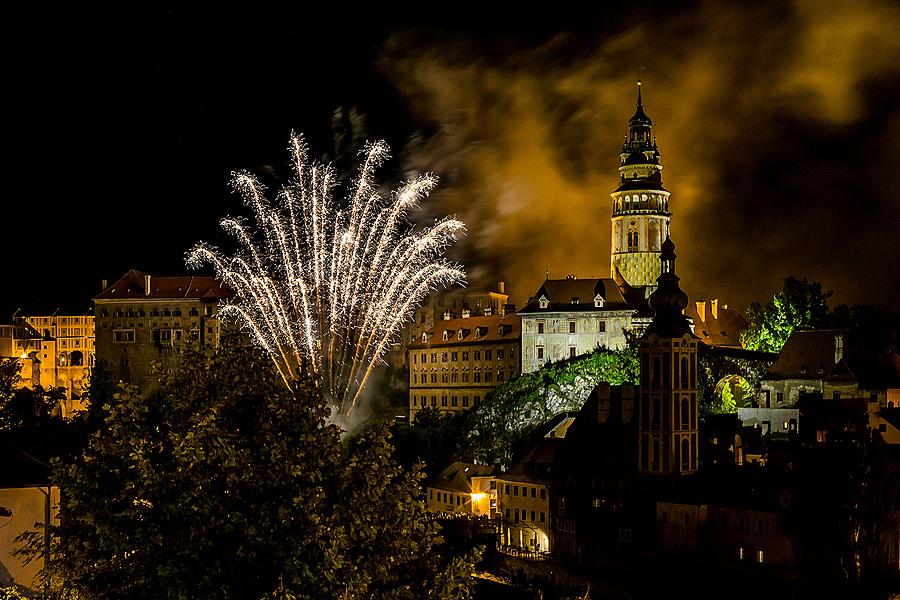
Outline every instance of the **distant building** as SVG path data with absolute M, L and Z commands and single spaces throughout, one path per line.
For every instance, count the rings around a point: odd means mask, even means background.
M 231 295 L 214 277 L 200 276 L 157 276 L 131 269 L 119 280 L 103 289 L 94 299 L 96 322 L 96 359 L 108 362 L 116 379 L 136 384 L 148 389 L 155 383 L 154 364 L 165 370 L 172 367 L 180 351 L 192 344 L 202 348 L 217 348 L 219 341 L 221 324 L 217 317 L 219 303 Z
M 94 316 L 89 314 L 79 315 L 68 315 L 55 314 L 47 316 L 17 316 L 13 324 L 0 326 L 0 356 L 19 359 L 21 366 L 21 385 L 30 387 L 39 386 L 44 388 L 59 387 L 65 389 L 65 397 L 62 407 L 63 416 L 70 417 L 76 412 L 84 408 L 82 393 L 87 386 L 95 359 Z
M 447 319 L 455 319 L 480 316 L 494 316 L 514 311 L 508 309 L 509 296 L 505 292 L 505 283 L 501 281 L 498 285 L 498 291 L 488 291 L 470 290 L 466 288 L 432 292 L 423 304 L 415 310 L 413 321 L 407 327 L 406 343 L 413 343 L 419 341 L 423 333 L 432 332 L 440 321 Z
M 822 330 L 818 331 L 796 331 L 791 334 L 778 356 L 761 380 L 760 405 L 764 407 L 789 407 L 795 404 L 802 393 L 819 392 L 826 398 L 864 397 L 881 406 L 891 407 L 895 397 L 900 399 L 900 359 L 895 352 L 868 348 L 850 332 L 842 330 Z
M 601 346 L 616 349 L 624 347 L 627 343 L 626 334 L 631 326 L 633 315 L 643 301 L 643 291 L 617 284 L 613 279 L 581 279 L 571 276 L 565 279 L 546 279 L 519 314 L 522 319 L 522 370 L 527 373 L 537 370 L 547 363 L 574 357 L 591 352 Z
M 685 310 L 685 314 L 692 322 L 694 335 L 707 346 L 733 348 L 737 349 L 742 348 L 740 335 L 749 324 L 740 313 L 726 305 L 720 305 L 718 299 L 707 300 L 700 300 L 688 305 Z
M 480 516 L 493 517 L 497 511 L 497 487 L 493 467 L 455 462 L 428 483 L 426 490 L 428 511 L 435 513 L 453 513 Z
M 521 556 L 542 557 L 553 550 L 551 527 L 553 504 L 550 491 L 557 454 L 561 449 L 569 427 L 574 421 L 574 417 L 566 414 L 560 414 L 538 432 L 542 435 L 525 452 L 523 457 L 506 473 L 497 476 L 499 515 L 499 534 L 501 550 L 507 553 Z
M 432 330 L 422 332 L 419 339 L 409 345 L 409 396 L 410 420 L 414 419 L 417 412 L 427 407 L 435 407 L 442 411 L 462 411 L 477 405 L 494 387 L 511 379 L 520 373 L 520 351 L 521 321 L 516 313 L 440 320 Z

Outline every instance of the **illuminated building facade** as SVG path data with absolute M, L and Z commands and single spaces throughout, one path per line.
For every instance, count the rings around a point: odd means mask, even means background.
M 193 343 L 202 348 L 214 348 L 218 347 L 221 325 L 217 317 L 218 306 L 229 294 L 214 277 L 200 276 L 160 277 L 132 269 L 95 297 L 96 335 L 97 359 L 108 363 L 116 379 L 149 389 L 158 378 L 154 371 L 154 363 L 164 370 L 172 367 L 180 351 Z
M 554 499 L 551 494 L 551 488 L 557 456 L 563 446 L 564 440 L 575 416 L 563 412 L 541 428 L 539 437 L 508 472 L 497 476 L 497 486 L 499 513 L 499 533 L 501 551 L 515 555 L 541 556 L 553 550 L 551 522 L 553 517 Z
M 601 346 L 618 349 L 626 345 L 626 331 L 631 327 L 633 316 L 643 299 L 643 292 L 625 285 L 618 285 L 613 279 L 579 278 L 570 276 L 565 279 L 547 279 L 519 314 L 522 319 L 522 372 L 533 372 L 549 362 L 572 358 L 592 351 Z
M 427 407 L 433 407 L 443 411 L 463 411 L 475 406 L 484 399 L 490 390 L 521 373 L 520 354 L 521 320 L 516 313 L 504 315 L 496 315 L 440 320 L 432 331 L 424 331 L 416 342 L 409 345 L 409 397 L 410 419 L 414 419 L 417 412 Z
M 428 483 L 426 490 L 428 511 L 435 513 L 450 513 L 489 517 L 493 517 L 497 510 L 497 493 L 493 467 L 459 462 L 455 462 Z
M 0 325 L 0 356 L 18 358 L 22 367 L 21 374 L 21 385 L 30 387 L 39 386 L 45 388 L 57 387 L 65 389 L 65 397 L 61 408 L 64 417 L 69 417 L 83 408 L 82 393 L 88 382 L 95 359 L 94 315 L 64 315 L 55 314 L 47 316 L 18 316 L 12 325 Z
M 662 187 L 660 157 L 655 138 L 652 134 L 652 122 L 643 109 L 640 83 L 639 81 L 636 113 L 629 119 L 629 130 L 620 156 L 619 185 L 612 195 L 611 277 L 617 281 L 623 281 L 633 287 L 654 286 L 660 272 L 659 257 L 662 242 L 669 236 L 669 192 Z

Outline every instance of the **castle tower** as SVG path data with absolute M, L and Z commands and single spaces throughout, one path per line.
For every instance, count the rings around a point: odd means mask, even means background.
M 655 315 L 639 348 L 640 358 L 641 382 L 639 409 L 639 426 L 638 470 L 641 474 L 675 477 L 695 473 L 698 462 L 698 339 L 691 334 L 689 324 L 683 313 L 688 301 L 687 295 L 680 289 L 675 271 L 674 243 L 667 237 L 661 246 L 660 271 L 656 288 L 648 300 Z
M 654 287 L 660 272 L 659 255 L 662 241 L 668 237 L 670 216 L 668 208 L 669 194 L 662 186 L 660 157 L 655 139 L 652 135 L 652 121 L 644 112 L 641 94 L 641 82 L 638 81 L 637 109 L 634 115 L 629 121 L 629 132 L 622 149 L 619 171 L 619 185 L 612 195 L 611 277 L 618 281 L 622 279 L 633 287 L 647 286 Z

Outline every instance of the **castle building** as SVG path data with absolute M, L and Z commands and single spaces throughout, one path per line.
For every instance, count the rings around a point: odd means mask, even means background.
M 497 508 L 497 488 L 493 466 L 469 464 L 457 461 L 453 463 L 427 484 L 427 511 L 434 513 L 450 513 L 490 517 L 496 516 Z
M 639 468 L 639 473 L 646 475 L 664 475 L 676 477 L 696 472 L 698 465 L 698 392 L 697 381 L 699 340 L 691 334 L 689 323 L 683 312 L 688 303 L 687 295 L 679 288 L 675 267 L 675 244 L 667 237 L 662 245 L 660 258 L 661 272 L 657 280 L 657 287 L 648 300 L 655 315 L 640 346 L 641 389 L 639 407 Z
M 462 411 L 475 406 L 496 386 L 515 377 L 521 372 L 520 353 L 521 321 L 516 313 L 440 320 L 431 331 L 423 331 L 420 338 L 409 346 L 409 398 L 410 420 L 414 419 L 417 412 L 427 407 L 435 407 L 442 411 Z
M 619 185 L 612 195 L 611 277 L 617 281 L 623 281 L 633 287 L 654 287 L 660 272 L 659 256 L 662 242 L 669 234 L 669 192 L 662 186 L 660 156 L 655 139 L 652 135 L 652 120 L 644 113 L 639 80 L 636 112 L 629 121 L 629 131 L 622 149 L 619 171 Z
M 179 352 L 193 343 L 202 348 L 214 348 L 218 347 L 221 325 L 217 317 L 219 303 L 231 295 L 214 277 L 202 276 L 161 277 L 131 269 L 116 282 L 104 288 L 102 292 L 94 298 L 96 322 L 96 359 L 108 362 L 116 379 L 141 386 L 145 390 L 151 388 L 157 377 L 154 364 L 164 370 L 173 366 Z
M 652 121 L 644 111 L 639 81 L 637 107 L 629 122 L 627 136 L 620 156 L 619 185 L 612 194 L 610 279 L 581 279 L 571 276 L 563 280 L 547 279 L 520 312 L 523 319 L 522 351 L 524 373 L 536 370 L 545 363 L 579 356 L 602 346 L 618 349 L 626 345 L 626 333 L 641 334 L 650 317 L 645 301 L 655 287 L 660 271 L 661 242 L 669 236 L 669 192 L 662 187 L 660 157 L 652 131 Z
M 626 331 L 631 327 L 633 315 L 643 299 L 643 291 L 624 285 L 620 286 L 612 279 L 581 279 L 571 276 L 565 279 L 547 279 L 519 313 L 522 320 L 522 370 L 527 373 L 539 369 L 546 363 L 575 357 L 592 351 L 601 346 L 617 349 L 626 346 Z
M 70 417 L 79 410 L 83 409 L 82 392 L 87 386 L 95 359 L 94 340 L 94 316 L 89 314 L 77 315 L 18 316 L 11 325 L 0 325 L 0 356 L 18 359 L 21 365 L 21 385 L 30 387 L 39 386 L 45 388 L 64 388 L 65 394 L 61 408 L 64 417 Z

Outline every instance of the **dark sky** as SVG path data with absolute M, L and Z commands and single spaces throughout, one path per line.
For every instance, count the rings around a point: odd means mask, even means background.
M 768 4 L 690 3 L 674 8 L 645 1 L 585 15 L 582 3 L 555 2 L 537 12 L 520 3 L 468 4 L 393 3 L 390 9 L 321 6 L 318 13 L 302 10 L 190 8 L 23 10 L 6 18 L 6 133 L 3 287 L 0 311 L 87 307 L 102 278 L 113 279 L 132 267 L 167 275 L 183 271 L 183 253 L 198 239 L 218 241 L 217 219 L 244 211 L 226 187 L 229 171 L 283 164 L 289 130 L 305 132 L 314 156 L 331 152 L 330 120 L 337 106 L 356 106 L 365 114 L 369 135 L 387 138 L 399 156 L 385 177 L 417 168 L 441 175 L 440 189 L 426 204 L 424 218 L 456 212 L 470 231 L 456 251 L 477 286 L 505 278 L 518 304 L 535 290 L 548 266 L 552 276 L 609 274 L 609 194 L 615 184 L 618 149 L 633 108 L 634 79 L 644 79 L 646 112 L 654 119 L 674 215 L 672 225 L 684 287 L 694 296 L 717 297 L 740 308 L 753 300 L 764 300 L 791 274 L 820 281 L 835 292 L 835 302 L 900 305 L 900 37 L 900 10 L 893 4 L 793 2 Z M 420 142 L 409 152 L 400 151 L 414 133 Z

